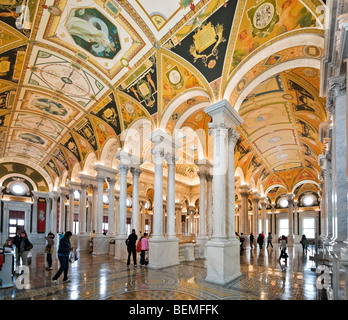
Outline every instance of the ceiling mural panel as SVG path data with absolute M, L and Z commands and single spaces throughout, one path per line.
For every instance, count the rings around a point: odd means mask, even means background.
M 304 28 L 312 28 L 321 27 L 320 23 L 308 8 L 300 0 L 266 0 L 262 1 L 249 0 L 245 1 L 244 12 L 241 19 L 238 32 L 235 35 L 236 39 L 229 74 L 233 72 L 235 68 L 255 50 L 274 38 L 297 29 Z M 315 10 L 312 4 L 311 8 Z
M 24 83 L 25 84 L 39 88 L 44 88 L 54 92 L 61 96 L 65 96 L 84 108 L 90 107 L 102 94 L 106 87 L 96 76 L 84 70 L 77 64 L 55 54 L 42 50 L 38 50 L 32 53 L 33 58 L 29 62 L 30 67 L 25 78 Z
M 161 78 L 162 86 L 159 91 L 160 91 L 162 97 L 160 102 L 162 113 L 164 112 L 166 108 L 171 102 L 175 98 L 187 90 L 195 88 L 205 88 L 204 84 L 201 81 L 205 79 L 199 79 L 193 71 L 179 63 L 172 54 L 168 53 L 168 56 L 165 52 L 160 55 L 161 63 Z
M 125 84 L 128 82 L 125 82 L 120 86 L 117 89 L 130 95 L 134 99 L 141 103 L 151 115 L 157 113 L 158 102 L 157 87 L 157 75 L 156 60 L 156 56 L 154 53 L 149 59 L 148 63 L 149 67 L 136 79 L 127 85 Z
M 92 110 L 92 114 L 93 114 L 101 119 L 110 125 L 113 129 L 117 135 L 121 134 L 121 122 L 115 99 L 114 94 L 110 94 L 110 95 L 103 99 L 97 106 L 97 107 Z
M 46 32 L 42 35 L 44 42 L 57 44 L 72 52 L 75 56 L 77 60 L 81 60 L 90 63 L 106 75 L 109 79 L 113 79 L 123 68 L 136 63 L 139 58 L 138 54 L 145 45 L 145 41 L 144 36 L 139 34 L 133 27 L 131 22 L 123 16 L 123 10 L 116 1 L 95 1 L 89 0 L 82 3 L 78 0 L 68 1 L 60 1 L 58 7 L 61 14 L 57 15 L 51 15 L 47 22 Z
M 197 28 L 192 32 L 177 45 L 173 45 L 171 50 L 188 61 L 198 69 L 206 78 L 209 83 L 221 76 L 224 63 L 225 54 L 227 47 L 232 23 L 237 3 L 234 1 L 228 1 L 225 5 L 220 8 L 212 15 L 201 24 L 201 21 L 197 21 Z
M 57 96 L 39 92 L 40 91 L 26 90 L 22 90 L 18 100 L 17 106 L 17 110 L 25 112 L 39 114 L 44 116 L 66 126 L 70 125 L 78 118 L 82 115 L 82 111 L 70 106 L 64 99 Z
M 49 137 L 54 140 L 60 139 L 65 131 L 66 130 L 64 126 L 43 116 L 32 115 L 25 113 L 19 112 L 14 115 L 13 127 L 18 128 L 28 129 L 34 132 L 38 132 Z

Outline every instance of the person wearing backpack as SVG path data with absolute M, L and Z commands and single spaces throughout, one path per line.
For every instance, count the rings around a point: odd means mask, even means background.
M 137 267 L 136 250 L 136 242 L 138 238 L 136 234 L 135 229 L 132 229 L 132 232 L 127 239 L 126 242 L 128 254 L 127 264 L 127 268 L 129 268 L 130 264 L 131 255 L 133 255 L 133 261 L 134 267 Z

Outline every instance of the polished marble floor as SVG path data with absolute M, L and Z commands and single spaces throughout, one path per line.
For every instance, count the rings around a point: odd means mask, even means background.
M 22 289 L 18 289 L 16 282 L 17 275 L 13 277 L 13 287 L 4 288 L 0 289 L 0 300 L 222 300 L 325 300 L 325 295 L 316 288 L 317 274 L 311 270 L 316 264 L 308 256 L 312 253 L 303 254 L 302 249 L 298 244 L 290 251 L 287 266 L 282 262 L 276 262 L 279 255 L 279 248 L 276 243 L 273 249 L 247 249 L 241 252 L 241 277 L 226 285 L 218 285 L 205 281 L 206 274 L 205 261 L 201 260 L 190 262 L 184 262 L 179 265 L 164 269 L 156 270 L 141 267 L 127 269 L 126 263 L 114 260 L 113 256 L 105 255 L 94 256 L 84 252 L 78 253 L 79 259 L 75 263 L 70 264 L 69 275 L 71 282 L 63 284 L 61 275 L 58 284 L 51 283 L 51 278 L 56 273 L 58 265 L 57 257 L 53 259 L 53 266 L 51 271 L 46 271 L 44 248 L 35 247 L 32 251 L 32 263 L 30 267 L 30 282 Z

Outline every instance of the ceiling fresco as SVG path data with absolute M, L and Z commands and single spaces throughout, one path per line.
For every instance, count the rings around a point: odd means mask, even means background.
M 29 167 L 42 168 L 51 187 L 53 181 L 62 179 L 78 165 L 82 170 L 91 153 L 98 161 L 108 141 L 119 141 L 122 134 L 140 119 L 149 120 L 154 128 L 160 127 L 171 133 L 180 128 L 186 137 L 185 150 L 180 153 L 186 157 L 177 167 L 178 176 L 197 180 L 197 168 L 192 162 L 200 156 L 199 145 L 208 145 L 208 124 L 211 120 L 202 110 L 210 104 L 225 98 L 237 109 L 245 122 L 238 129 L 241 135 L 235 150 L 235 164 L 243 171 L 245 183 L 253 179 L 265 190 L 273 185 L 280 184 L 290 191 L 299 181 L 318 180 L 318 156 L 322 151 L 318 133 L 319 124 L 326 120 L 325 100 L 319 97 L 320 74 L 317 66 L 323 54 L 323 46 L 293 41 L 288 46 L 276 45 L 289 37 L 297 39 L 302 35 L 323 37 L 324 33 L 322 17 L 316 8 L 324 4 L 319 0 L 187 0 L 170 1 L 140 0 L 3 0 L 0 5 L 0 162 L 9 167 L 8 163 L 24 163 Z M 188 137 L 185 129 L 206 131 L 206 136 Z M 314 62 L 305 66 L 296 65 L 302 58 Z M 212 150 L 204 149 L 203 155 L 209 158 Z M 252 87 L 253 81 L 263 77 L 263 81 Z M 249 62 L 251 67 L 244 71 Z

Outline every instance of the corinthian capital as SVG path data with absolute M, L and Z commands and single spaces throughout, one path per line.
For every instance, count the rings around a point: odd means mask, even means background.
M 342 75 L 335 77 L 329 78 L 328 93 L 329 96 L 332 97 L 336 97 L 341 96 L 346 94 L 346 74 L 342 74 Z
M 230 128 L 228 132 L 228 137 L 230 142 L 231 142 L 235 145 L 239 139 L 240 138 L 240 134 L 236 129 Z

